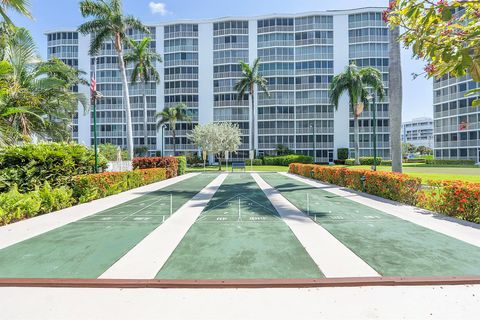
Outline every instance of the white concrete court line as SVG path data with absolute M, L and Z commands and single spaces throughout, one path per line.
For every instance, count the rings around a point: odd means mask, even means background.
M 380 276 L 376 271 L 344 245 L 326 230 L 307 216 L 292 204 L 275 189 L 268 184 L 257 174 L 253 172 L 252 176 L 262 190 L 285 222 L 290 228 L 300 242 L 322 272 L 327 278 L 336 277 L 373 277 Z
M 96 200 L 47 214 L 42 215 L 21 221 L 8 225 L 0 227 L 0 249 L 2 249 L 19 242 L 29 239 L 33 237 L 52 230 L 70 223 L 100 212 L 152 192 L 156 191 L 198 175 L 200 173 L 191 173 L 155 183 L 104 198 Z
M 186 203 L 162 224 L 140 242 L 99 277 L 101 279 L 153 279 L 166 262 L 190 228 L 204 209 L 225 179 L 228 174 L 221 174 L 190 200 Z
M 371 195 L 361 194 L 353 190 L 348 190 L 344 188 L 315 181 L 314 180 L 291 174 L 285 173 L 281 174 L 312 186 L 342 197 L 346 197 L 355 202 L 362 204 L 407 221 L 460 240 L 476 246 L 480 247 L 480 225 L 465 221 L 433 213 L 423 209 L 403 204 Z

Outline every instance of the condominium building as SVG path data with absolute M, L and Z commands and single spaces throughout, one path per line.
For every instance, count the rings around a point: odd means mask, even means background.
M 336 157 L 336 148 L 353 147 L 353 115 L 349 107 L 347 95 L 341 98 L 338 111 L 330 104 L 328 88 L 334 75 L 342 71 L 351 61 L 360 66 L 373 66 L 381 71 L 385 85 L 388 91 L 388 29 L 381 18 L 382 8 L 362 8 L 358 9 L 253 17 L 232 17 L 207 20 L 171 22 L 151 26 L 152 49 L 164 55 L 163 63 L 157 64 L 161 83 L 151 82 L 147 89 L 148 113 L 149 151 L 164 150 L 166 154 L 173 154 L 173 141 L 171 127 L 156 131 L 154 113 L 180 102 L 186 103 L 192 122 L 179 122 L 176 127 L 176 152 L 196 152 L 197 148 L 186 137 L 195 125 L 213 122 L 236 122 L 241 129 L 242 143 L 235 158 L 246 159 L 252 146 L 249 132 L 255 118 L 255 148 L 261 154 L 274 154 L 278 145 L 283 145 L 298 153 L 315 155 L 316 162 L 332 162 Z M 78 61 L 71 64 L 92 73 L 96 58 L 97 89 L 104 94 L 97 107 L 98 131 L 99 144 L 109 142 L 124 147 L 126 143 L 126 131 L 121 84 L 116 55 L 110 43 L 104 43 L 102 50 L 97 57 L 88 57 L 89 38 L 70 30 L 58 30 L 47 33 L 49 57 L 56 56 L 69 63 L 63 52 L 70 52 Z M 269 95 L 258 90 L 255 94 L 256 110 L 252 119 L 248 95 L 239 98 L 234 86 L 241 76 L 239 61 L 244 61 L 251 64 L 258 56 L 260 60 L 260 71 L 268 80 Z M 376 103 L 378 155 L 390 158 L 388 100 Z M 135 146 L 144 145 L 143 123 L 142 87 L 133 84 L 130 88 Z M 360 156 L 373 154 L 372 111 L 369 107 L 360 117 Z M 92 115 L 85 115 L 81 109 L 73 126 L 74 138 L 85 144 L 92 144 Z M 129 32 L 130 36 L 138 41 L 144 34 Z
M 418 147 L 421 146 L 425 146 L 433 149 L 433 119 L 428 117 L 422 117 L 418 118 L 415 118 L 410 121 L 402 123 L 402 131 L 401 133 L 403 142 L 412 144 Z

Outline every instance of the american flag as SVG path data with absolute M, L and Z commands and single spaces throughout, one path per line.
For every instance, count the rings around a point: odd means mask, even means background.
M 96 86 L 96 59 L 95 57 L 94 65 L 94 69 L 93 71 L 90 85 L 91 97 L 93 99 L 95 98 Z

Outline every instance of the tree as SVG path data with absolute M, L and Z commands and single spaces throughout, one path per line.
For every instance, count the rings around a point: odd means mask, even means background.
M 293 154 L 293 151 L 291 150 L 286 146 L 281 144 L 277 144 L 275 151 L 276 151 L 277 156 L 281 156 L 286 155 Z
M 162 62 L 161 55 L 150 49 L 151 38 L 145 37 L 142 41 L 138 42 L 131 40 L 130 41 L 131 52 L 126 54 L 124 59 L 127 64 L 131 63 L 134 65 L 131 77 L 131 81 L 132 85 L 139 83 L 143 83 L 143 91 L 144 133 L 144 147 L 146 147 L 148 152 L 148 129 L 147 125 L 148 119 L 146 89 L 147 84 L 152 80 L 159 83 L 160 77 L 155 66 L 157 62 Z
M 440 77 L 449 74 L 458 78 L 469 73 L 474 81 L 480 82 L 480 26 L 478 22 L 480 18 L 480 1 L 442 0 L 438 1 L 428 0 L 395 0 L 390 2 L 388 9 L 383 14 L 383 18 L 389 25 L 401 27 L 404 31 L 399 37 L 405 46 L 412 48 L 414 56 L 426 61 L 425 72 L 428 77 Z M 476 98 L 472 105 L 480 107 L 480 98 Z M 468 95 L 479 93 L 480 88 L 469 91 Z
M 402 144 L 401 137 L 402 115 L 402 79 L 401 60 L 399 38 L 399 27 L 395 27 L 390 30 L 389 45 L 389 88 L 388 92 L 389 96 L 390 135 L 392 167 L 392 172 L 402 173 Z
M 45 62 L 38 57 L 33 39 L 27 30 L 22 28 L 17 28 L 7 42 L 5 49 L 5 61 L 1 61 L 0 82 L 0 125 L 3 143 L 13 144 L 23 141 L 29 141 L 33 136 L 60 141 L 70 138 L 69 126 L 73 115 L 76 112 L 79 100 L 85 107 L 87 104 L 86 97 L 82 94 L 71 92 L 70 87 L 86 82 L 81 77 L 82 72 L 68 66 L 58 59 L 54 59 Z
M 425 146 L 420 146 L 417 148 L 417 152 L 418 152 L 422 155 L 432 155 L 433 153 L 433 152 L 432 148 Z
M 93 56 L 97 55 L 101 49 L 104 42 L 112 41 L 117 54 L 119 68 L 122 77 L 123 91 L 123 100 L 125 106 L 126 120 L 126 126 L 127 148 L 130 160 L 134 154 L 131 110 L 129 96 L 129 90 L 124 58 L 124 46 L 128 42 L 127 29 L 131 29 L 146 33 L 150 32 L 139 20 L 132 16 L 125 16 L 122 11 L 122 0 L 84 0 L 80 2 L 80 10 L 83 17 L 92 17 L 92 20 L 86 22 L 78 27 L 78 31 L 85 35 L 91 34 L 91 40 L 89 54 Z
M 410 143 L 402 143 L 402 154 L 405 158 L 408 154 L 413 154 L 417 152 L 417 147 L 414 145 Z
M 212 142 L 211 146 L 213 154 L 216 154 L 219 160 L 219 171 L 222 167 L 222 154 L 225 158 L 225 153 L 228 152 L 232 153 L 237 151 L 241 143 L 240 130 L 238 124 L 230 123 L 216 123 L 211 125 Z
M 216 137 L 215 127 L 214 124 L 208 124 L 204 125 L 198 125 L 194 127 L 192 131 L 187 137 L 201 150 L 202 154 L 202 158 L 205 170 L 208 153 L 213 152 L 213 144 Z
M 254 156 L 255 154 L 255 92 L 256 85 L 265 93 L 270 96 L 267 86 L 268 82 L 266 78 L 261 75 L 259 71 L 260 62 L 260 58 L 256 58 L 252 66 L 240 60 L 240 64 L 242 72 L 242 76 L 240 80 L 235 84 L 234 88 L 238 95 L 238 100 L 244 99 L 244 95 L 248 93 L 251 100 L 251 119 L 250 138 L 251 150 L 254 150 Z
M 330 100 L 337 110 L 338 109 L 340 97 L 346 92 L 348 95 L 350 108 L 353 112 L 354 120 L 354 138 L 355 160 L 355 165 L 360 165 L 359 144 L 359 129 L 358 118 L 363 110 L 363 106 L 368 104 L 367 98 L 369 94 L 367 86 L 371 87 L 373 91 L 377 93 L 379 99 L 382 100 L 385 94 L 381 73 L 376 69 L 372 67 L 359 68 L 354 64 L 349 64 L 343 72 L 335 76 L 334 77 L 330 86 Z
M 0 15 L 4 21 L 10 25 L 13 25 L 13 23 L 7 14 L 7 10 L 12 10 L 29 18 L 32 18 L 31 14 L 29 10 L 30 4 L 28 0 L 1 0 L 0 3 Z
M 157 130 L 160 130 L 164 124 L 168 124 L 169 129 L 172 131 L 173 145 L 173 152 L 176 156 L 176 125 L 178 121 L 190 122 L 191 118 L 187 114 L 186 110 L 187 106 L 183 103 L 180 103 L 175 106 L 171 107 L 165 107 L 164 110 L 156 114 L 157 124 Z

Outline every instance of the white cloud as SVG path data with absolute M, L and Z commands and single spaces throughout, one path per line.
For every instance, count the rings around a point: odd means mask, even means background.
M 167 14 L 168 12 L 166 8 L 166 4 L 164 3 L 159 2 L 157 3 L 152 1 L 152 2 L 149 3 L 149 7 L 153 15 L 158 13 L 162 15 L 162 16 Z

